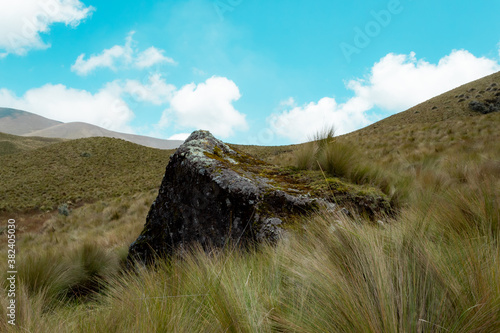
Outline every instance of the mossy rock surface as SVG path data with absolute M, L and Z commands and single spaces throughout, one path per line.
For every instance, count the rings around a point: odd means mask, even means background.
M 245 246 L 256 241 L 275 241 L 281 234 L 283 225 L 292 217 L 310 212 L 318 207 L 324 201 L 313 197 L 298 185 L 286 182 L 286 174 L 280 174 L 276 168 L 237 150 L 218 140 L 206 131 L 195 131 L 170 158 L 158 195 L 149 212 L 143 232 L 130 247 L 128 255 L 147 262 L 156 255 L 170 255 L 173 251 L 185 248 L 196 241 L 206 248 L 213 247 L 222 247 L 230 243 Z
M 182 250 L 194 243 L 200 243 L 204 248 L 221 247 L 231 244 L 245 247 L 256 242 L 275 242 L 282 234 L 287 225 L 298 216 L 310 213 L 322 206 L 334 211 L 341 208 L 327 198 L 329 193 L 327 181 L 324 186 L 312 186 L 309 178 L 291 169 L 285 169 L 270 165 L 238 150 L 213 137 L 208 131 L 195 131 L 171 157 L 166 169 L 158 195 L 148 214 L 143 231 L 129 249 L 129 257 L 148 262 L 157 256 L 171 255 L 176 250 Z

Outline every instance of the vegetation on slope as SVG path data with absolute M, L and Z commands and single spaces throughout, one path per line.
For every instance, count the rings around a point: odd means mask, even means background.
M 318 167 L 318 161 L 323 158 L 322 169 L 327 169 L 328 160 L 335 160 L 333 173 L 338 173 L 340 177 L 355 183 L 367 183 L 378 187 L 391 198 L 391 202 L 399 205 L 407 203 L 414 192 L 413 187 L 418 185 L 413 181 L 419 176 L 427 177 L 429 182 L 435 183 L 439 186 L 447 186 L 450 182 L 463 181 L 469 169 L 477 167 L 480 173 L 500 177 L 500 143 L 498 139 L 498 128 L 500 128 L 500 111 L 484 114 L 472 110 L 468 104 L 474 100 L 485 104 L 493 100 L 500 101 L 500 71 L 431 99 L 408 110 L 394 115 L 358 131 L 335 138 L 334 143 L 329 145 L 329 150 L 338 150 L 328 158 L 317 156 L 319 140 L 313 137 L 311 142 L 282 148 L 249 146 L 248 150 L 267 161 L 285 165 L 294 165 L 304 169 Z M 495 185 L 500 185 L 496 180 Z
M 60 205 L 68 202 L 72 205 L 76 205 L 110 197 L 129 195 L 148 190 L 158 188 L 170 155 L 172 151 L 161 150 L 148 148 L 117 139 L 103 138 L 89 138 L 62 142 L 41 148 L 11 155 L 0 156 L 0 211 L 55 210 Z
M 429 160 L 445 156 L 483 155 L 483 159 L 492 159 L 499 154 L 498 137 L 498 130 L 500 123 L 500 111 L 484 114 L 472 110 L 469 104 L 473 101 L 478 101 L 482 103 L 493 100 L 500 100 L 500 72 L 484 78 L 467 84 L 418 105 L 406 111 L 394 115 L 358 131 L 346 135 L 342 138 L 348 142 L 356 144 L 367 158 L 387 164 L 404 164 L 422 160 L 424 156 Z
M 54 143 L 61 142 L 61 139 L 48 138 L 34 137 L 24 137 L 2 133 L 0 133 L 0 156 L 17 153 L 25 151 L 29 151 L 35 149 L 47 146 Z
M 500 112 L 495 112 L 484 115 L 471 109 L 469 103 L 473 101 L 478 101 L 484 103 L 489 100 L 500 99 L 500 72 L 464 85 L 422 103 L 403 112 L 398 113 L 357 131 L 338 137 L 338 141 L 355 148 L 356 154 L 361 154 L 372 164 L 386 166 L 403 166 L 416 161 L 428 162 L 441 156 L 468 155 L 483 154 L 485 159 L 493 159 L 500 154 L 498 143 L 498 129 L 500 125 Z M 240 146 L 242 150 L 246 151 L 257 157 L 269 162 L 284 165 L 295 165 L 296 153 L 310 143 L 283 147 Z

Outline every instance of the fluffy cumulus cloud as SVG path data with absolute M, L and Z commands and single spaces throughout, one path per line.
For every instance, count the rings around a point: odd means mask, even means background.
M 171 58 L 164 55 L 164 51 L 153 47 L 148 48 L 145 51 L 139 52 L 134 46 L 133 36 L 134 30 L 127 35 L 125 45 L 116 45 L 108 49 L 103 50 L 100 54 L 92 55 L 87 58 L 85 54 L 80 54 L 73 65 L 72 64 L 71 70 L 82 76 L 88 75 L 91 72 L 99 68 L 108 68 L 115 70 L 119 67 L 135 67 L 141 69 L 148 68 L 157 64 L 166 63 L 175 64 L 176 62 Z
M 176 90 L 175 86 L 169 84 L 158 74 L 150 75 L 145 83 L 134 80 L 116 80 L 107 84 L 95 94 L 82 90 L 70 88 L 60 84 L 56 85 L 48 84 L 41 87 L 28 90 L 23 96 L 19 97 L 9 90 L 0 88 L 0 105 L 28 111 L 52 119 L 64 122 L 82 121 L 116 131 L 134 132 L 130 125 L 130 121 L 134 118 L 134 114 L 125 100 L 133 101 L 139 103 L 143 102 L 155 105 L 166 105 L 172 98 Z
M 132 44 L 132 33 L 127 36 L 125 46 L 116 45 L 108 49 L 103 50 L 100 54 L 91 56 L 87 59 L 85 59 L 85 54 L 80 54 L 75 62 L 70 69 L 80 75 L 86 75 L 96 69 L 105 67 L 115 69 L 116 64 L 130 63 L 132 60 L 133 52 L 131 44 Z
M 61 84 L 47 84 L 41 87 L 28 90 L 20 97 L 8 89 L 0 89 L 0 105 L 28 111 L 48 118 L 64 122 L 84 122 L 96 125 L 111 130 L 130 133 L 135 132 L 130 124 L 134 116 L 133 110 L 141 103 L 147 103 L 167 109 L 163 112 L 160 123 L 154 126 L 156 130 L 154 135 L 161 137 L 165 134 L 165 130 L 168 126 L 170 131 L 175 130 L 181 132 L 168 138 L 175 140 L 185 140 L 189 134 L 186 130 L 201 129 L 206 129 L 218 136 L 225 138 L 231 136 L 235 130 L 247 130 L 245 115 L 237 111 L 232 103 L 240 98 L 240 91 L 234 82 L 224 77 L 213 77 L 202 83 L 186 85 L 180 89 L 168 83 L 158 74 L 153 74 L 144 82 L 133 80 L 115 80 L 104 85 L 98 92 L 94 93 L 85 90 L 73 89 Z
M 235 109 L 232 103 L 240 98 L 241 95 L 237 86 L 234 82 L 224 77 L 217 77 L 213 76 L 202 83 L 196 84 L 192 83 L 185 86 L 175 92 L 170 102 L 170 107 L 164 111 L 159 126 L 164 127 L 174 124 L 177 127 L 194 129 L 203 129 L 211 131 L 215 135 L 224 138 L 233 135 L 235 130 L 246 130 L 248 126 L 244 115 Z
M 312 135 L 326 126 L 334 126 L 337 134 L 343 134 L 360 128 L 370 123 L 366 112 L 376 108 L 386 113 L 393 113 L 402 111 L 426 100 L 466 83 L 496 72 L 500 70 L 500 65 L 497 61 L 483 57 L 477 57 L 465 50 L 454 50 L 448 55 L 440 59 L 436 65 L 421 59 L 417 59 L 414 53 L 407 55 L 388 54 L 373 66 L 367 78 L 352 80 L 346 83 L 346 87 L 354 92 L 354 96 L 345 103 L 338 105 L 333 98 L 326 97 L 302 106 L 297 106 L 292 98 L 280 103 L 286 109 L 274 114 L 268 119 L 271 129 L 277 134 L 287 138 L 294 142 L 302 142 L 306 140 Z
M 151 47 L 138 54 L 135 62 L 135 66 L 139 68 L 147 68 L 160 63 L 168 63 L 173 64 L 177 63 L 171 58 L 164 55 L 164 51 L 153 47 Z
M 106 85 L 106 90 L 112 91 L 117 95 L 128 95 L 138 102 L 147 102 L 156 105 L 162 105 L 169 102 L 172 98 L 176 90 L 175 86 L 166 82 L 161 76 L 160 74 L 154 74 L 149 76 L 146 82 L 144 83 L 137 80 L 116 80 Z
M 466 50 L 456 50 L 439 60 L 438 64 L 433 64 L 426 61 L 417 59 L 415 53 L 404 55 L 388 54 L 373 66 L 370 75 L 366 80 L 360 79 L 350 81 L 346 86 L 354 91 L 356 95 L 382 109 L 390 111 L 401 111 L 456 87 L 500 70 L 500 66 L 497 61 L 482 57 L 478 58 Z
M 111 89 L 103 89 L 94 94 L 87 91 L 70 88 L 60 84 L 56 85 L 48 84 L 39 88 L 35 88 L 28 91 L 22 96 L 18 97 L 12 92 L 6 89 L 0 89 L 0 105 L 17 109 L 26 110 L 45 117 L 65 122 L 82 121 L 112 130 L 126 132 L 133 132 L 129 125 L 128 125 L 134 116 L 133 112 L 119 95 Z
M 42 39 L 41 34 L 49 31 L 51 25 L 58 23 L 62 23 L 68 26 L 75 27 L 80 24 L 83 20 L 91 15 L 94 10 L 93 6 L 85 6 L 80 0 L 36 0 L 6 1 L 0 1 L 0 52 L 0 59 L 9 54 L 25 55 L 31 49 L 43 49 L 49 47 Z
M 312 102 L 302 106 L 294 106 L 289 109 L 277 114 L 272 115 L 268 120 L 273 131 L 280 136 L 285 137 L 295 142 L 305 141 L 311 138 L 311 136 L 319 130 L 326 128 L 334 127 L 336 134 L 343 134 L 369 124 L 369 121 L 363 112 L 369 109 L 369 105 L 362 100 L 358 98 L 351 99 L 346 103 L 338 105 L 335 98 L 325 97 L 316 102 Z M 282 106 L 290 106 L 291 101 L 290 99 L 281 103 Z

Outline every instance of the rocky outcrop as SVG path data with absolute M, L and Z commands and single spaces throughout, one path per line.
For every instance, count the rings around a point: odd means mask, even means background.
M 492 99 L 486 100 L 483 102 L 481 102 L 474 100 L 469 103 L 469 108 L 473 111 L 478 112 L 484 114 L 486 114 L 494 112 L 498 112 L 500 109 L 500 97 L 495 98 L 497 99 Z
M 200 243 L 204 248 L 215 247 L 222 247 L 228 244 L 242 246 L 264 241 L 275 242 L 283 232 L 283 226 L 287 224 L 292 217 L 309 212 L 323 204 L 333 209 L 336 206 L 321 199 L 316 199 L 290 184 L 281 180 L 278 173 L 263 162 L 230 147 L 214 137 L 207 131 L 196 131 L 186 140 L 170 158 L 158 195 L 147 216 L 146 223 L 142 232 L 129 248 L 129 259 L 135 258 L 147 263 L 156 255 L 164 256 L 185 248 L 195 242 Z

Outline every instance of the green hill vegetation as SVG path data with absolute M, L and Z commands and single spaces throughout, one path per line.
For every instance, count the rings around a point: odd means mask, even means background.
M 56 143 L 40 148 L 1 157 L 1 180 L 12 189 L 28 184 L 19 194 L 29 199 L 16 199 L 7 191 L 1 192 L 4 213 L 14 218 L 16 209 L 23 211 L 51 206 L 52 210 L 37 229 L 25 227 L 21 218 L 18 227 L 18 278 L 17 325 L 14 329 L 6 323 L 7 296 L 0 296 L 0 330 L 8 332 L 401 332 L 500 332 L 500 167 L 500 145 L 497 133 L 500 123 L 500 111 L 484 114 L 471 110 L 468 105 L 473 100 L 484 103 L 497 98 L 500 72 L 458 88 L 356 132 L 338 138 L 319 132 L 315 142 L 285 147 L 238 146 L 242 150 L 287 169 L 291 176 L 319 182 L 322 178 L 327 189 L 343 184 L 358 188 L 373 187 L 384 193 L 398 213 L 375 221 L 362 216 L 347 217 L 324 212 L 304 219 L 302 228 L 292 231 L 287 241 L 244 253 L 231 247 L 207 253 L 195 247 L 190 253 L 161 262 L 153 269 L 138 267 L 134 274 L 123 270 L 127 247 L 141 232 L 149 206 L 155 197 L 170 152 L 144 148 L 113 139 L 87 139 Z M 69 200 L 88 204 L 71 206 L 68 214 L 55 212 L 56 206 Z M 6 246 L 5 229 L 0 244 Z M 52 199 L 36 199 L 50 194 Z
M 2 133 L 0 133 L 0 157 L 4 155 L 13 154 L 20 152 L 27 151 L 38 148 L 44 147 L 53 143 L 60 142 L 63 140 L 50 138 L 32 137 L 24 137 L 18 136 Z
M 106 138 L 88 138 L 54 143 L 48 146 L 18 153 L 0 156 L 0 177 L 1 181 L 0 192 L 0 212 L 21 212 L 30 210 L 39 211 L 54 211 L 60 204 L 80 205 L 86 202 L 92 202 L 103 198 L 131 195 L 158 187 L 170 155 L 172 151 L 162 150 L 144 147 L 122 140 Z M 11 141 L 15 142 L 17 136 Z

